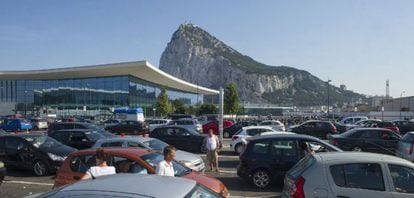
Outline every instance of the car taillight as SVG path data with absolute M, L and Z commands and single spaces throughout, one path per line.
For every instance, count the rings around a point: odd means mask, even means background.
M 290 191 L 290 197 L 293 198 L 305 198 L 305 194 L 303 188 L 305 183 L 305 179 L 302 177 L 300 177 L 296 179 L 296 181 L 292 185 Z
M 414 142 L 412 142 L 410 147 L 409 154 L 411 155 L 413 153 L 414 147 Z
M 337 132 L 337 128 L 333 125 L 331 127 L 332 132 Z
M 239 138 L 239 137 L 235 135 L 231 137 L 233 138 L 232 139 L 233 141 Z
M 333 139 L 331 141 L 330 139 L 330 144 L 334 145 L 338 145 L 338 144 L 337 140 Z

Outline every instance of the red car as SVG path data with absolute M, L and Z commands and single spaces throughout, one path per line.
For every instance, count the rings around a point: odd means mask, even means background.
M 155 167 L 159 161 L 163 160 L 163 155 L 148 149 L 128 148 L 105 148 L 104 151 L 110 155 L 107 161 L 108 165 L 115 167 L 117 173 L 136 173 L 138 178 L 142 174 L 155 174 Z M 95 159 L 96 149 L 88 149 L 73 152 L 66 158 L 61 167 L 56 174 L 54 186 L 55 188 L 74 183 L 80 180 L 87 170 L 92 166 L 96 165 Z M 174 160 L 173 163 L 176 177 L 181 177 L 196 181 L 213 191 L 220 194 L 223 197 L 229 197 L 229 192 L 225 185 L 220 181 L 203 173 L 197 172 L 187 168 Z
M 219 125 L 218 121 L 212 121 L 207 123 L 202 126 L 203 130 L 203 133 L 208 133 L 209 128 L 210 129 L 213 129 L 213 131 L 215 135 L 219 135 Z M 223 128 L 227 128 L 233 126 L 233 123 L 232 122 L 227 120 L 223 120 Z

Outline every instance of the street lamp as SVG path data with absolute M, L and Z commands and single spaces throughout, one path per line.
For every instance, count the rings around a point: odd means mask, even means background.
M 328 97 L 327 104 L 328 102 L 327 107 L 327 116 L 329 120 L 330 105 L 330 92 L 329 83 L 332 82 L 332 81 L 328 79 L 327 84 L 327 90 L 328 92 L 327 93 Z
M 384 119 L 384 110 L 385 110 L 383 106 L 382 106 L 381 110 L 382 114 L 382 122 Z
M 24 93 L 25 93 L 24 96 L 24 103 L 25 107 L 24 114 L 26 118 L 27 116 L 27 90 L 25 90 Z
M 153 108 L 153 119 L 155 119 L 156 112 L 156 108 Z
M 406 91 L 402 91 L 400 95 L 399 103 L 400 105 L 399 104 L 400 108 L 399 106 L 400 116 L 400 121 L 402 118 L 402 96 L 405 92 Z

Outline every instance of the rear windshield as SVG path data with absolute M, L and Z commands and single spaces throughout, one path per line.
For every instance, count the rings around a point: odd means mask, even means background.
M 313 165 L 315 161 L 316 161 L 312 155 L 308 155 L 301 160 L 294 166 L 291 168 L 287 174 L 291 176 L 296 179 L 297 178 L 309 167 Z
M 413 134 L 408 133 L 406 134 L 402 137 L 402 142 L 407 143 L 414 143 L 414 134 Z

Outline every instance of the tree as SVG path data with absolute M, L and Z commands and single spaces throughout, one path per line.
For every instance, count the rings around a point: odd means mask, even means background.
M 211 104 L 203 104 L 199 107 L 198 112 L 199 115 L 208 114 L 215 114 L 217 113 L 217 109 L 215 105 Z
M 237 87 L 235 83 L 230 83 L 226 85 L 226 90 L 224 94 L 224 113 L 227 114 L 235 114 L 239 112 L 240 108 L 240 102 Z
M 162 90 L 158 97 L 157 96 L 156 106 L 158 113 L 162 116 L 163 116 L 171 112 L 171 104 L 169 104 L 168 96 L 165 89 L 162 89 Z
M 196 108 L 195 110 L 193 106 L 188 106 L 190 107 L 186 108 L 186 114 L 194 115 L 196 111 Z
M 172 104 L 174 109 L 174 111 L 175 113 L 184 114 L 186 113 L 186 110 L 184 104 L 181 100 L 177 99 L 175 99 Z

